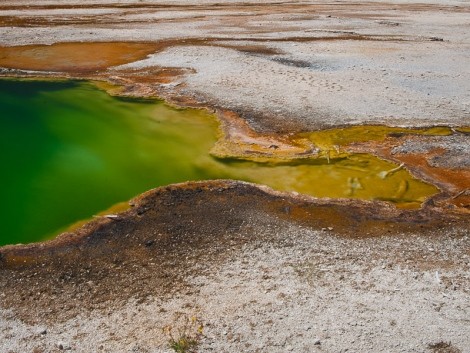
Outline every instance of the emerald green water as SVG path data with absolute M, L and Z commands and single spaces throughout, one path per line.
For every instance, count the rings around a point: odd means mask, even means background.
M 75 222 L 87 218 L 119 202 L 125 201 L 151 188 L 183 181 L 228 178 L 250 181 L 268 185 L 279 190 L 294 191 L 320 197 L 339 197 L 389 200 L 399 205 L 418 206 L 428 196 L 436 192 L 435 187 L 415 179 L 404 169 L 397 170 L 383 178 L 383 173 L 397 166 L 369 155 L 343 155 L 335 160 L 313 159 L 289 162 L 274 160 L 270 163 L 222 160 L 211 157 L 209 152 L 216 140 L 218 122 L 205 111 L 190 109 L 176 109 L 156 100 L 128 100 L 112 97 L 91 83 L 75 81 L 0 80 L 0 162 L 3 168 L 0 174 L 1 210 L 0 244 L 25 243 L 44 239 Z
M 189 180 L 207 179 L 213 175 L 198 167 L 200 156 L 208 158 L 207 152 L 215 141 L 216 122 L 205 113 L 197 110 L 176 110 L 156 101 L 128 101 L 111 97 L 90 83 L 0 80 L 0 144 L 2 172 L 0 178 L 2 201 L 0 244 L 36 241 L 75 221 L 89 217 L 98 212 L 156 186 Z

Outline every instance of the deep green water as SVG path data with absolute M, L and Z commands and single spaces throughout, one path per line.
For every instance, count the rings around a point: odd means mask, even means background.
M 197 165 L 210 156 L 206 153 L 215 141 L 216 121 L 202 111 L 173 109 L 158 101 L 128 100 L 113 98 L 90 83 L 0 80 L 0 145 L 2 170 L 0 177 L 2 210 L 1 215 L 1 244 L 36 241 L 75 221 L 86 218 L 119 202 L 127 200 L 144 191 L 157 186 L 188 180 L 206 179 L 213 176 Z
M 1 205 L 0 245 L 32 242 L 50 237 L 74 222 L 89 218 L 119 202 L 126 201 L 140 193 L 155 187 L 183 181 L 228 178 L 250 181 L 268 185 L 279 190 L 294 191 L 320 197 L 349 197 L 367 199 L 386 199 L 397 203 L 417 205 L 436 191 L 435 187 L 416 180 L 404 169 L 395 172 L 385 179 L 378 177 L 382 173 L 397 166 L 368 155 L 351 155 L 332 161 L 316 160 L 288 163 L 262 163 L 222 160 L 211 157 L 209 152 L 216 140 L 217 123 L 215 118 L 204 111 L 191 109 L 176 109 L 156 100 L 128 100 L 112 97 L 91 83 L 75 81 L 0 80 L 0 161 L 2 168 L 0 175 Z

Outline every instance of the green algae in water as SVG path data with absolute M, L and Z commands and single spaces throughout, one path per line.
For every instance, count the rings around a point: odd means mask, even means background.
M 41 240 L 76 221 L 86 219 L 115 204 L 129 199 L 151 188 L 183 181 L 228 178 L 261 183 L 282 191 L 294 191 L 320 197 L 376 199 L 390 200 L 400 206 L 418 206 L 426 197 L 438 191 L 435 187 L 412 178 L 406 170 L 400 169 L 382 178 L 384 171 L 392 170 L 398 166 L 369 155 L 345 155 L 328 161 L 324 158 L 281 162 L 263 163 L 223 160 L 211 157 L 209 152 L 216 140 L 218 124 L 215 117 L 202 110 L 172 108 L 159 101 L 151 100 L 122 99 L 110 96 L 91 83 L 75 81 L 48 81 L 0 80 L 0 104 L 2 111 L 0 118 L 0 139 L 2 171 L 0 178 L 2 194 L 1 229 L 0 245 Z
M 125 100 L 112 97 L 89 83 L 77 82 L 63 82 L 0 80 L 0 92 L 1 120 L 0 137 L 2 173 L 0 177 L 2 194 L 2 224 L 0 244 L 35 241 L 75 221 L 89 217 L 98 212 L 156 186 L 189 180 L 207 179 L 213 176 L 198 166 L 198 158 L 210 158 L 206 153 L 214 143 L 217 124 L 213 118 L 203 111 L 173 109 L 156 100 Z

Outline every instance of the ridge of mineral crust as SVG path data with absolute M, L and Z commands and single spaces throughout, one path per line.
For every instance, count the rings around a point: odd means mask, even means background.
M 135 347 L 138 341 L 148 351 L 165 351 L 168 339 L 160 330 L 166 325 L 178 325 L 178 315 L 196 315 L 207 325 L 201 347 L 226 351 L 257 350 L 246 346 L 258 334 L 264 347 L 270 347 L 276 352 L 284 352 L 282 340 L 290 340 L 295 346 L 313 343 L 311 336 L 299 337 L 295 332 L 308 325 L 329 352 L 346 348 L 353 337 L 361 351 L 376 351 L 394 344 L 384 336 L 384 325 L 393 336 L 409 325 L 422 327 L 438 319 L 441 327 L 452 327 L 451 332 L 432 327 L 423 334 L 410 336 L 403 343 L 404 349 L 451 340 L 456 347 L 467 347 L 465 311 L 468 307 L 469 280 L 465 273 L 470 261 L 469 218 L 428 205 L 418 210 L 400 210 L 384 202 L 318 199 L 276 191 L 249 183 L 221 180 L 204 182 L 192 182 L 154 189 L 133 200 L 131 209 L 122 213 L 103 216 L 74 231 L 44 243 L 0 247 L 0 326 L 16 328 L 1 332 L 0 349 L 11 347 L 48 349 L 58 341 L 66 341 L 76 352 L 86 352 L 101 344 L 106 352 Z M 350 323 L 337 319 L 344 309 L 349 319 L 358 324 L 340 335 Z M 405 314 L 419 305 L 419 314 Z M 224 335 L 229 329 L 233 336 Z

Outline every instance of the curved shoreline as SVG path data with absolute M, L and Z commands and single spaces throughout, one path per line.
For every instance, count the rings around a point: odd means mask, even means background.
M 254 199 L 261 198 L 259 208 L 275 212 L 277 216 L 293 222 L 299 222 L 314 229 L 320 230 L 326 227 L 327 223 L 336 225 L 335 230 L 339 235 L 352 238 L 386 236 L 390 228 L 402 232 L 413 232 L 419 229 L 427 228 L 432 229 L 436 227 L 443 228 L 465 223 L 467 216 L 459 212 L 450 212 L 434 205 L 433 203 L 425 203 L 421 209 L 400 209 L 387 202 L 349 199 L 318 198 L 293 192 L 276 191 L 266 186 L 241 181 L 227 180 L 210 180 L 206 181 L 191 181 L 163 186 L 150 190 L 139 195 L 129 201 L 130 209 L 120 212 L 99 216 L 78 228 L 65 232 L 53 239 L 42 242 L 27 244 L 7 245 L 0 247 L 1 262 L 6 267 L 27 266 L 31 263 L 34 265 L 43 260 L 33 258 L 43 252 L 53 254 L 56 249 L 72 247 L 79 248 L 96 232 L 102 227 L 138 219 L 149 210 L 156 212 L 154 204 L 166 204 L 160 197 L 177 197 L 180 192 L 183 200 L 185 191 L 190 195 L 202 193 L 232 192 L 241 196 L 252 194 Z M 331 209 L 332 214 L 324 216 L 325 220 L 307 219 L 310 207 L 314 211 L 317 207 L 320 211 Z M 275 209 L 267 204 L 268 200 L 278 205 Z M 358 231 L 361 235 L 355 235 L 351 229 Z M 193 212 L 201 212 L 201 219 L 204 210 L 200 209 Z M 230 207 L 230 196 L 225 201 Z M 171 212 L 170 206 L 165 212 Z M 344 216 L 339 217 L 336 212 Z
M 257 334 L 261 337 L 264 346 L 274 347 L 275 337 L 295 337 L 303 325 L 310 324 L 316 337 L 327 350 L 350 346 L 349 340 L 363 332 L 379 332 L 366 318 L 387 326 L 393 318 L 398 330 L 437 319 L 453 327 L 452 333 L 442 333 L 432 330 L 427 334 L 407 338 L 405 345 L 423 345 L 450 341 L 458 347 L 465 347 L 467 337 L 457 334 L 466 330 L 466 324 L 446 316 L 466 307 L 470 282 L 464 275 L 470 253 L 468 218 L 458 214 L 452 215 L 431 207 L 416 211 L 398 210 L 383 203 L 345 200 L 319 200 L 278 192 L 248 183 L 228 181 L 214 181 L 182 184 L 152 190 L 135 199 L 130 210 L 112 217 L 97 219 L 78 230 L 46 243 L 0 248 L 1 325 L 14 325 L 14 341 L 5 340 L 11 346 L 51 349 L 55 342 L 64 341 L 74 350 L 84 352 L 102 344 L 104 351 L 130 349 L 138 343 L 150 351 L 165 352 L 168 338 L 161 330 L 165 325 L 180 326 L 177 314 L 198 317 L 206 326 L 201 348 L 224 347 L 229 351 L 239 350 Z M 347 317 L 359 321 L 361 326 L 342 333 L 343 340 L 334 339 L 343 325 L 348 325 L 335 308 L 349 307 Z M 356 341 L 363 350 L 392 342 L 379 333 L 376 338 Z M 427 298 L 441 298 L 442 292 L 453 297 L 452 301 L 441 299 L 445 306 L 437 313 Z M 403 313 L 414 308 L 418 302 L 422 315 L 408 317 Z M 247 329 L 254 310 L 262 320 L 253 325 L 254 331 Z M 356 310 L 365 305 L 369 309 L 365 318 Z M 307 336 L 293 342 L 300 345 L 314 338 Z M 393 314 L 380 306 L 385 298 Z M 275 336 L 266 320 L 276 322 Z M 275 306 L 278 300 L 285 301 L 285 307 Z M 224 328 L 241 340 L 226 335 Z M 328 323 L 333 317 L 339 326 Z M 321 311 L 321 307 L 331 307 L 331 311 Z M 13 310 L 14 316 L 8 315 L 6 309 Z M 293 322 L 286 327 L 282 322 Z

